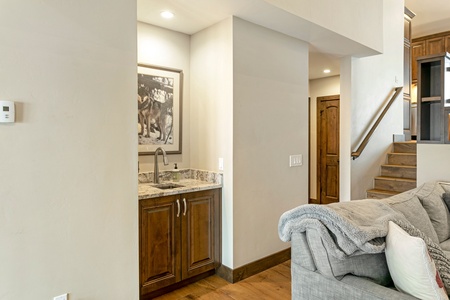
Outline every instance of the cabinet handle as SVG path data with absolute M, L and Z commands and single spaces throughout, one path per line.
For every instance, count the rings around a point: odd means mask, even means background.
M 186 215 L 187 207 L 186 199 L 184 197 L 183 199 L 184 209 L 183 216 L 185 216 Z
M 180 215 L 180 203 L 179 199 L 176 200 L 177 206 L 177 217 L 181 216 Z

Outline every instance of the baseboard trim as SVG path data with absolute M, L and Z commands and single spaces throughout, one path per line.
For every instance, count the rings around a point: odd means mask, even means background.
M 256 274 L 275 266 L 284 262 L 291 259 L 291 248 L 286 249 L 268 256 L 235 269 L 232 269 L 226 266 L 221 265 L 216 272 L 216 274 L 227 281 L 231 283 L 235 283 Z

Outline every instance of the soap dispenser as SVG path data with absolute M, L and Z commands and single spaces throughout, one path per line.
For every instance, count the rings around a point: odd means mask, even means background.
M 174 170 L 171 172 L 173 172 L 173 176 L 172 178 L 174 182 L 178 182 L 180 179 L 180 175 L 177 165 L 177 163 L 175 163 L 174 166 Z

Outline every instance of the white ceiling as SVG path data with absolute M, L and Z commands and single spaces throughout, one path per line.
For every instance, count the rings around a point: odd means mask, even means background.
M 417 15 L 412 19 L 412 34 L 413 38 L 450 30 L 450 0 L 405 0 L 405 6 Z
M 232 15 L 236 16 L 269 28 L 275 27 L 281 31 L 288 34 L 289 29 L 296 20 L 289 19 L 287 15 L 282 18 L 284 22 L 273 23 L 270 18 L 264 17 L 280 13 L 261 0 L 137 0 L 137 17 L 139 21 L 191 35 L 199 31 L 223 20 Z M 405 0 L 405 5 L 417 15 L 412 22 L 414 37 L 450 30 L 450 0 Z M 339 60 L 343 53 L 322 53 L 320 47 L 310 46 L 309 78 L 312 79 L 330 76 L 339 75 Z M 168 20 L 160 18 L 160 11 L 169 10 L 175 14 L 175 18 Z M 327 74 L 322 73 L 325 68 L 331 69 L 331 73 Z

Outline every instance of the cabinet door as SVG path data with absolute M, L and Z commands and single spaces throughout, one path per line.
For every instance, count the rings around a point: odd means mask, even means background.
M 183 242 L 182 258 L 183 270 L 182 268 L 183 279 L 191 277 L 214 269 L 220 262 L 220 253 L 221 249 L 220 240 L 220 229 L 221 225 L 220 206 L 220 189 L 183 194 L 182 238 Z
M 415 82 L 417 81 L 417 58 L 425 55 L 425 41 L 419 41 L 421 42 L 416 42 L 412 43 L 412 52 L 411 71 L 412 81 Z
M 445 51 L 450 53 L 450 35 L 449 35 L 445 37 Z
M 168 196 L 168 197 L 140 200 L 139 205 L 139 226 L 140 282 L 141 294 L 146 294 L 177 282 L 181 280 L 181 261 L 179 251 L 181 244 L 180 230 L 181 216 L 181 204 L 178 196 Z
M 427 50 L 426 55 L 438 54 L 444 52 L 445 50 L 445 42 L 444 37 L 436 37 L 438 38 L 434 38 L 426 40 L 426 48 Z

